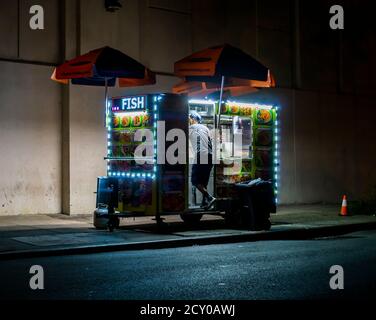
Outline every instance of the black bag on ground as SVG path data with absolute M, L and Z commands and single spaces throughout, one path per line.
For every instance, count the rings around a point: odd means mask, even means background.
M 270 213 L 276 213 L 276 206 L 274 192 L 272 185 L 272 182 L 259 179 L 250 181 L 236 184 L 235 186 L 240 202 L 240 223 L 242 227 L 251 230 L 269 230 L 271 226 L 269 219 L 270 217 Z

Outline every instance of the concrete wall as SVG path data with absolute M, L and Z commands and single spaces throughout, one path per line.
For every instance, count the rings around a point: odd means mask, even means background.
M 13 1 L 5 0 L 0 0 L 0 12 L 1 16 L 0 23 L 0 36 L 2 40 L 2 44 L 0 48 L 0 58 L 8 58 L 26 60 L 48 63 L 58 63 L 61 59 L 61 30 L 60 26 L 61 18 L 61 9 L 59 0 L 40 0 L 36 1 L 30 0 Z M 31 16 L 29 12 L 31 6 L 36 4 L 41 5 L 44 9 L 44 30 L 30 30 L 29 23 Z
M 61 208 L 61 98 L 59 85 L 45 79 L 51 75 L 51 67 L 4 62 L 0 62 L 0 82 L 2 86 L 0 93 L 0 208 L 0 214 L 31 213 L 61 213 Z
M 70 176 L 69 182 L 70 186 L 69 209 L 68 213 L 74 214 L 87 213 L 89 208 L 95 205 L 95 194 L 92 192 L 96 191 L 96 177 L 101 176 L 106 174 L 106 163 L 103 158 L 106 153 L 106 132 L 104 127 L 103 100 L 103 90 L 96 88 L 80 86 L 71 86 L 70 91 L 69 135 L 69 142 L 70 150 L 69 154 Z
M 28 29 L 30 0 L 11 1 L 0 0 L 0 36 L 4 45 L 0 46 L 0 77 L 2 85 L 0 92 L 0 169 L 0 214 L 47 213 L 61 212 L 69 214 L 90 213 L 94 207 L 97 176 L 105 174 L 105 131 L 103 125 L 103 88 L 76 86 L 63 86 L 52 83 L 49 78 L 53 65 L 92 49 L 107 45 L 120 49 L 155 70 L 172 73 L 173 62 L 195 50 L 226 42 L 241 48 L 271 68 L 277 80 L 277 88 L 260 92 L 248 98 L 254 101 L 279 104 L 281 108 L 281 203 L 335 202 L 345 192 L 351 197 L 362 196 L 376 180 L 376 174 L 373 166 L 376 155 L 373 122 L 376 112 L 374 94 L 376 87 L 374 54 L 376 50 L 371 11 L 363 9 L 372 2 L 336 1 L 346 7 L 345 32 L 333 31 L 328 28 L 330 0 L 323 0 L 313 3 L 295 0 L 178 0 L 125 0 L 122 9 L 115 13 L 107 13 L 104 8 L 104 0 L 42 0 L 37 2 L 45 7 L 46 29 L 40 32 Z M 129 89 L 111 88 L 110 95 L 168 91 L 178 79 L 167 76 L 158 76 L 158 84 L 150 87 Z
M 45 9 L 45 30 L 33 31 L 29 28 L 29 8 L 36 2 L 27 0 L 19 1 L 0 0 L 0 35 L 2 42 L 0 49 L 0 79 L 1 83 L 0 100 L 0 215 L 7 214 L 62 213 L 62 175 L 61 148 L 62 144 L 61 127 L 61 106 L 62 100 L 61 87 L 49 80 L 53 69 L 50 64 L 60 62 L 59 0 L 42 0 L 37 2 Z M 34 63 L 22 63 L 23 60 L 30 60 Z
M 191 37 L 191 26 L 189 1 L 185 0 L 177 1 L 169 1 L 154 0 L 150 1 L 140 1 L 140 38 L 142 39 L 140 43 L 140 61 L 149 66 L 153 70 L 168 72 L 173 72 L 173 65 L 172 61 L 176 61 L 192 52 Z
M 17 30 L 18 26 L 17 22 L 18 16 L 18 7 L 16 1 L 12 1 L 0 0 L 0 11 L 2 15 L 0 21 L 0 37 L 4 43 L 8 44 L 0 46 L 0 56 L 4 58 L 16 58 L 18 54 L 18 37 Z M 2 14 L 6 13 L 6 15 Z

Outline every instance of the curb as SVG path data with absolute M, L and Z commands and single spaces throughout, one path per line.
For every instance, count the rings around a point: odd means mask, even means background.
M 122 251 L 127 251 L 184 247 L 198 245 L 205 245 L 248 242 L 267 240 L 305 240 L 318 237 L 331 236 L 337 236 L 352 232 L 376 229 L 376 222 L 370 222 L 368 223 L 363 223 L 317 227 L 302 228 L 296 229 L 273 231 L 261 231 L 260 233 L 231 235 L 222 235 L 195 237 L 179 239 L 146 241 L 141 242 L 125 243 L 105 245 L 79 246 L 67 248 L 44 249 L 15 251 L 11 252 L 0 253 L 0 260 L 8 260 L 28 258 L 88 254 Z

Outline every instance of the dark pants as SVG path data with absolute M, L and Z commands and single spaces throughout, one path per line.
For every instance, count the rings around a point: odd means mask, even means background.
M 204 159 L 205 163 L 201 164 L 200 161 L 200 153 L 198 153 L 197 156 L 197 160 L 195 164 L 193 164 L 192 169 L 192 174 L 191 179 L 192 185 L 196 186 L 197 188 L 197 185 L 202 185 L 206 188 L 207 187 L 210 176 L 211 170 L 213 166 L 212 161 L 212 156 L 210 153 L 208 156 L 207 162 L 205 158 Z

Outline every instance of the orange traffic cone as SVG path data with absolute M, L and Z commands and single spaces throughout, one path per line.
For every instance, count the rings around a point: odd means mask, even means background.
M 343 195 L 342 205 L 341 207 L 341 211 L 339 215 L 342 216 L 347 216 L 347 200 L 346 195 Z

